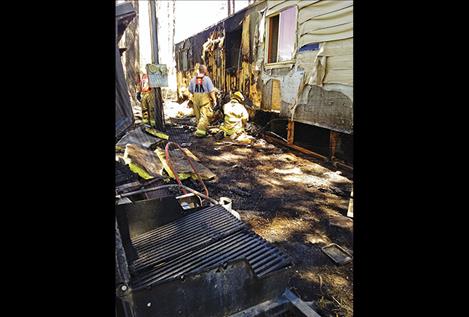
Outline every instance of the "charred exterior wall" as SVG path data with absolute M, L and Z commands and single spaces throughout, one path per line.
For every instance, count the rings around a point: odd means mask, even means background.
M 348 134 L 353 133 L 353 104 L 351 99 L 341 92 L 335 91 L 328 91 L 321 87 L 314 85 L 308 85 L 304 90 L 305 97 L 298 104 L 295 110 L 294 117 L 295 121 L 310 124 Z M 283 103 L 280 115 L 287 117 L 292 117 L 292 111 L 288 104 Z
M 258 57 L 257 41 L 264 35 L 259 33 L 259 25 L 261 17 L 261 11 L 266 11 L 267 1 L 259 1 L 197 34 L 175 45 L 177 76 L 178 96 L 182 99 L 188 96 L 187 88 L 190 80 L 194 75 L 198 66 L 202 63 L 208 66 L 209 75 L 217 88 L 223 92 L 232 92 L 239 90 L 251 101 L 254 107 L 260 109 L 262 101 L 262 85 L 260 81 L 260 69 L 255 65 Z
M 278 1 L 267 1 L 267 9 L 265 16 L 264 62 L 262 68 L 263 91 L 266 96 L 263 100 L 262 109 L 268 111 L 279 111 L 281 117 L 286 117 L 296 121 L 347 134 L 353 134 L 353 1 Z M 297 15 L 296 37 L 293 58 L 289 61 L 285 61 L 274 63 L 267 63 L 270 18 L 274 17 L 292 6 L 296 9 Z M 271 84 L 272 80 L 280 81 L 280 87 Z M 278 110 L 278 95 L 280 95 L 281 103 L 280 110 Z
M 186 89 L 200 62 L 206 64 L 216 87 L 225 92 L 241 91 L 252 103 L 255 109 L 278 112 L 281 117 L 347 134 L 353 134 L 353 1 L 323 1 L 305 0 L 301 1 L 271 0 L 258 2 L 186 40 L 176 44 L 176 50 L 178 93 L 181 98 L 188 95 Z M 295 45 L 292 59 L 287 61 L 268 63 L 269 37 L 269 19 L 292 7 L 296 11 Z

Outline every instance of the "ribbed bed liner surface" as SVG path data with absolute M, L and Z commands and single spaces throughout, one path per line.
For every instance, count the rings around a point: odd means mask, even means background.
M 133 288 L 143 287 L 173 279 L 181 275 L 220 265 L 228 261 L 243 258 L 247 259 L 255 273 L 259 277 L 291 264 L 289 257 L 254 233 L 247 229 L 246 225 L 221 206 L 215 205 L 195 212 L 168 224 L 145 233 L 134 238 L 133 242 L 139 253 L 139 259 L 134 262 Z

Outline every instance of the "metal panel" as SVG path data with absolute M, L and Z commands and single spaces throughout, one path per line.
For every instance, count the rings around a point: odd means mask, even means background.
M 127 2 L 125 3 L 121 3 L 116 5 L 115 14 L 116 12 L 116 18 L 119 19 L 126 18 L 124 17 L 131 16 L 135 16 L 135 11 L 131 3 Z
M 246 225 L 235 217 L 220 205 L 217 205 L 200 210 L 164 226 L 156 228 L 132 239 L 140 257 L 134 264 L 134 278 L 132 282 L 133 288 L 140 288 L 162 283 L 192 272 L 196 272 L 222 264 L 228 261 L 242 258 L 247 259 L 257 277 L 260 277 L 290 265 L 291 261 L 288 256 L 255 234 L 247 230 Z
M 127 223 L 130 238 L 133 239 L 140 235 L 145 236 L 149 232 L 160 226 L 163 226 L 188 214 L 188 213 L 184 211 L 175 198 L 166 196 L 166 197 L 140 201 L 135 201 L 131 204 L 125 204 L 116 206 L 116 214 L 119 219 L 124 219 Z
M 130 98 L 127 84 L 125 78 L 122 64 L 120 54 L 116 45 L 116 95 L 115 99 L 116 115 L 115 130 L 116 138 L 120 138 L 126 130 L 131 127 L 134 121 L 134 118 L 130 102 Z
M 115 183 L 116 187 L 125 184 L 138 181 L 138 178 L 136 174 L 131 171 L 130 170 L 127 165 L 121 164 L 123 163 L 116 162 L 115 165 Z
M 156 137 L 149 134 L 144 131 L 145 127 L 144 126 L 140 126 L 128 132 L 120 139 L 116 145 L 124 147 L 128 144 L 135 144 L 140 145 L 146 148 L 150 148 L 153 145 L 157 143 L 162 141 L 162 139 Z
M 242 259 L 227 261 L 223 264 L 200 272 L 190 273 L 179 278 L 167 282 L 156 287 L 150 287 L 132 291 L 134 310 L 138 316 L 158 316 L 162 317 L 173 316 L 197 317 L 201 316 L 208 317 L 228 316 L 264 301 L 278 297 L 287 286 L 289 270 L 284 269 L 261 278 L 256 277 L 248 262 Z
M 136 15 L 136 13 L 131 3 L 127 2 L 127 3 L 118 4 L 117 3 L 115 12 L 116 14 L 116 21 L 117 25 L 116 36 L 116 43 L 118 43 L 123 35 L 126 28 Z
M 115 105 L 116 109 L 115 126 L 115 134 L 117 139 L 133 124 L 134 120 L 133 114 L 131 106 L 129 92 L 125 77 L 122 63 L 117 43 L 124 32 L 128 24 L 136 15 L 135 11 L 130 3 L 116 5 L 116 49 L 115 53 L 116 59 L 116 90 Z

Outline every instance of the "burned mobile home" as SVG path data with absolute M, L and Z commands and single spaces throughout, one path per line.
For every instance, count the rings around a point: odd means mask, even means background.
M 150 180 L 137 178 L 116 154 L 115 256 L 116 316 L 235 316 L 288 315 L 316 317 L 315 311 L 286 288 L 293 264 L 290 257 L 280 249 L 270 244 L 250 229 L 230 207 L 221 204 L 209 196 L 203 180 L 199 179 L 205 189 L 205 195 L 180 183 L 165 184 L 160 176 Z M 116 42 L 116 146 L 125 144 L 126 150 L 139 147 L 141 152 L 152 153 L 154 159 L 151 164 L 156 164 L 156 154 L 146 150 L 153 138 L 144 134 L 146 130 L 135 124 L 119 51 Z M 129 22 L 137 15 L 130 3 L 116 4 L 116 39 L 120 38 Z M 166 139 L 159 141 L 166 146 L 166 160 L 173 175 L 179 174 L 170 163 L 169 146 L 175 145 L 184 153 L 180 146 Z
M 322 159 L 350 167 L 352 163 L 353 149 L 353 1 L 316 1 L 312 0 L 294 1 L 271 1 L 259 0 L 229 17 L 195 35 L 175 44 L 178 94 L 180 99 L 187 96 L 187 86 L 198 64 L 203 63 L 207 65 L 214 84 L 222 92 L 242 91 L 249 99 L 256 111 L 256 121 L 269 125 L 271 139 Z

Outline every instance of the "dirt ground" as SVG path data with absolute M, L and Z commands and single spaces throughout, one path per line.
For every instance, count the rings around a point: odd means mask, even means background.
M 321 247 L 334 242 L 353 253 L 353 221 L 346 216 L 353 180 L 350 174 L 289 149 L 275 146 L 266 142 L 258 146 L 251 146 L 227 144 L 228 140 L 218 142 L 212 137 L 201 139 L 193 137 L 188 130 L 183 139 L 190 144 L 189 148 L 201 161 L 217 175 L 216 179 L 206 183 L 211 197 L 217 199 L 223 196 L 230 197 L 233 201 L 233 208 L 240 213 L 242 220 L 249 224 L 255 232 L 290 255 L 294 263 L 294 272 L 289 285 L 304 301 L 313 303 L 315 310 L 322 316 L 353 316 L 353 262 L 339 267 L 321 251 Z

